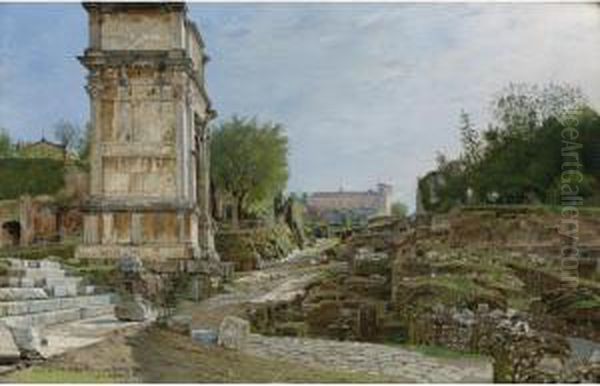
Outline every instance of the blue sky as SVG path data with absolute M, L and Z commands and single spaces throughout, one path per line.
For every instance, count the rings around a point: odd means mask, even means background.
M 459 150 L 457 128 L 459 111 L 464 108 L 481 128 L 487 124 L 490 100 L 508 82 L 567 82 L 580 86 L 594 107 L 600 110 L 600 6 L 587 4 L 202 4 L 190 4 L 190 17 L 199 24 L 211 59 L 206 73 L 209 92 L 222 119 L 236 113 L 284 123 L 291 141 L 289 190 L 304 191 L 371 188 L 379 181 L 394 184 L 397 197 L 413 207 L 416 178 L 434 167 L 436 150 L 455 156 Z M 0 4 L 0 127 L 6 127 L 15 137 L 26 140 L 38 139 L 44 130 L 49 137 L 52 125 L 62 117 L 79 123 L 87 121 L 88 103 L 84 89 L 85 71 L 75 59 L 87 46 L 87 16 L 79 4 Z

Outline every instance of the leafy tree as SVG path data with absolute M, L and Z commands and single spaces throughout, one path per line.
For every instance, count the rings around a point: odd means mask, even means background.
M 284 133 L 284 129 L 280 124 L 268 123 L 259 123 L 256 118 L 242 118 L 235 116 L 224 122 L 215 130 L 211 144 L 211 171 L 214 182 L 217 189 L 230 195 L 234 199 L 233 214 L 233 222 L 236 227 L 239 219 L 252 207 L 266 201 L 273 202 L 273 198 L 286 187 L 288 176 L 288 140 Z
M 480 197 L 485 197 L 493 193 L 498 194 L 500 203 L 510 203 L 539 202 L 544 200 L 556 175 L 560 173 L 561 161 L 561 131 L 564 126 L 559 122 L 569 114 L 578 113 L 585 105 L 586 99 L 579 89 L 565 84 L 551 83 L 543 86 L 512 83 L 497 96 L 493 104 L 493 110 L 495 121 L 484 134 L 485 144 L 485 153 L 479 164 L 480 171 L 477 190 Z
M 463 151 L 460 161 L 463 163 L 466 183 L 472 193 L 476 193 L 476 189 L 473 189 L 477 184 L 479 168 L 483 152 L 483 145 L 479 133 L 475 128 L 470 119 L 470 116 L 463 110 L 460 115 L 460 122 L 459 129 Z
M 10 135 L 6 129 L 0 128 L 0 158 L 6 158 L 14 156 L 15 151 Z
M 482 143 L 478 132 L 475 128 L 470 119 L 470 116 L 463 110 L 460 114 L 460 123 L 459 128 L 463 150 L 463 158 L 466 164 L 472 166 L 476 165 L 480 161 L 482 153 Z
M 405 217 L 408 213 L 408 209 L 407 205 L 399 201 L 395 201 L 391 206 L 391 212 L 393 216 L 401 217 Z
M 586 99 L 579 89 L 563 84 L 550 84 L 542 86 L 523 84 L 511 84 L 495 98 L 493 105 L 493 122 L 479 135 L 465 112 L 461 112 L 459 129 L 463 150 L 458 160 L 448 161 L 443 155 L 439 156 L 435 188 L 436 203 L 423 201 L 430 210 L 445 211 L 458 204 L 468 202 L 471 194 L 480 201 L 487 201 L 502 204 L 539 203 L 555 203 L 560 195 L 561 177 L 565 160 L 563 149 L 565 145 L 562 132 L 569 125 L 575 125 L 578 136 L 577 142 L 583 146 L 573 148 L 576 154 L 571 158 L 581 160 L 581 175 L 579 183 L 579 192 L 582 197 L 593 198 L 597 191 L 600 178 L 600 160 L 597 155 L 600 150 L 600 115 L 585 105 Z M 427 193 L 426 186 L 422 186 L 422 192 Z M 599 197 L 589 201 L 598 201 Z
M 511 83 L 494 98 L 492 105 L 492 112 L 495 119 L 495 125 L 501 129 L 500 133 L 513 137 L 517 135 L 527 135 L 540 126 L 551 117 L 560 118 L 566 114 L 579 109 L 586 105 L 586 99 L 580 89 L 567 84 L 549 83 L 541 87 L 535 84 L 521 83 Z

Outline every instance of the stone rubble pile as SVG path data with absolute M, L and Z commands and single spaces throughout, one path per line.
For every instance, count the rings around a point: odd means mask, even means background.
M 114 310 L 112 294 L 98 294 L 95 287 L 84 284 L 83 278 L 69 275 L 58 262 L 47 260 L 24 260 L 11 258 L 5 260 L 8 264 L 8 268 L 0 280 L 0 341 L 0 362 L 13 363 L 23 358 L 31 358 L 39 355 L 41 346 L 47 343 L 42 335 L 43 329 L 49 326 L 113 314 Z M 18 349 L 20 355 L 14 355 L 13 343 Z
M 248 317 L 256 330 L 268 335 L 321 336 L 343 340 L 362 340 L 373 341 L 381 333 L 389 288 L 389 278 L 390 262 L 388 253 L 374 251 L 367 248 L 358 248 L 354 259 L 348 263 L 333 263 L 329 265 L 325 275 L 307 276 L 287 283 L 281 287 L 276 303 L 270 293 L 252 304 Z

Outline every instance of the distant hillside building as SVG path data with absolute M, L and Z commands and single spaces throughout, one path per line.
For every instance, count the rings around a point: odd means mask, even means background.
M 51 159 L 59 161 L 66 161 L 68 156 L 68 152 L 65 146 L 61 144 L 55 143 L 42 138 L 40 141 L 29 143 L 25 143 L 17 145 L 17 150 L 19 157 L 26 158 L 38 158 Z
M 373 216 L 391 214 L 391 198 L 393 189 L 391 185 L 383 184 L 377 184 L 377 190 L 359 191 L 317 192 L 309 196 L 307 202 L 307 207 L 309 215 L 325 220 L 331 223 L 338 223 L 343 221 L 343 217 L 350 217 L 354 219 L 361 219 L 365 220 Z

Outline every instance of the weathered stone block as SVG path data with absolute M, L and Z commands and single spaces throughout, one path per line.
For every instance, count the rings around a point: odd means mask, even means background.
M 35 287 L 35 280 L 31 278 L 19 277 L 12 277 L 4 276 L 0 278 L 0 287 L 26 288 L 31 288 Z
M 190 334 L 193 341 L 205 346 L 213 346 L 217 344 L 218 340 L 218 334 L 216 331 L 209 329 L 194 329 L 196 330 L 191 330 Z
M 227 316 L 223 321 L 219 327 L 218 344 L 226 348 L 239 350 L 244 348 L 250 334 L 250 323 L 246 320 L 232 316 Z
M 56 270 L 60 270 L 61 266 L 59 262 L 48 260 L 42 260 L 37 263 L 39 264 L 39 268 L 43 269 Z M 53 258 L 52 256 L 48 258 Z
M 15 342 L 19 349 L 23 353 L 39 353 L 41 349 L 42 345 L 42 339 L 38 328 L 31 326 L 11 326 L 10 329 Z
M 118 319 L 122 321 L 131 321 L 140 322 L 149 321 L 155 319 L 156 313 L 149 302 L 139 297 L 121 300 L 115 307 L 115 314 Z
M 70 297 L 77 296 L 78 292 L 78 286 L 73 284 L 56 284 L 48 288 L 48 291 L 55 297 L 59 298 L 66 297 Z
M 0 302 L 31 300 L 48 299 L 47 293 L 43 289 L 39 288 L 0 288 Z
M 87 285 L 83 286 L 80 286 L 78 289 L 78 294 L 81 295 L 87 296 L 94 295 L 96 292 L 96 287 L 92 285 Z
M 84 319 L 95 318 L 100 316 L 114 313 L 114 305 L 101 305 L 99 306 L 95 306 L 85 307 L 80 310 L 80 319 Z
M 167 320 L 167 325 L 170 329 L 174 331 L 185 335 L 190 334 L 191 330 L 192 320 L 192 315 L 176 315 Z
M 11 332 L 4 324 L 0 324 L 0 364 L 9 364 L 14 363 L 20 360 L 20 352 Z

